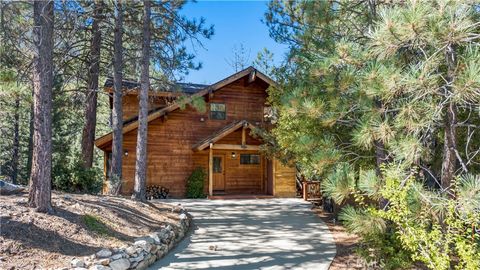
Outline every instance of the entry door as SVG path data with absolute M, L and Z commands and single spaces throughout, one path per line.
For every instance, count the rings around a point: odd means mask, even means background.
M 225 176 L 224 159 L 224 155 L 214 155 L 213 158 L 213 190 L 216 191 L 224 191 L 225 189 Z

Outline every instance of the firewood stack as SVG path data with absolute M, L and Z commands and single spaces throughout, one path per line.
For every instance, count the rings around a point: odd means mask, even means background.
M 146 190 L 146 194 L 147 200 L 158 199 L 167 199 L 168 197 L 169 191 L 170 190 L 162 186 L 154 185 L 150 185 L 152 186 L 147 186 Z

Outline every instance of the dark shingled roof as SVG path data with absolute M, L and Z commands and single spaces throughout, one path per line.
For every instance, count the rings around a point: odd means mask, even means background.
M 169 89 L 162 90 L 162 92 L 178 92 L 180 91 L 187 94 L 194 94 L 200 91 L 209 86 L 209 85 L 202 84 L 188 83 L 182 83 L 178 82 L 174 84 L 174 86 Z M 129 80 L 123 80 L 122 82 L 122 86 L 127 89 L 132 89 L 139 88 L 141 83 L 133 81 Z M 113 78 L 109 77 L 105 82 L 104 87 L 113 87 Z

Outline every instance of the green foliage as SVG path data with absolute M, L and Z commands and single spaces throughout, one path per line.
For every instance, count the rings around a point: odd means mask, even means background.
M 278 124 L 273 131 L 279 150 L 295 160 L 304 176 L 322 180 L 322 192 L 339 204 L 355 201 L 355 205 L 344 209 L 340 216 L 349 230 L 360 235 L 367 251 L 364 255 L 384 268 L 405 268 L 413 261 L 423 263 L 431 269 L 478 269 L 478 237 L 472 230 L 480 225 L 477 177 L 465 173 L 480 174 L 480 131 L 478 72 L 480 68 L 478 42 L 480 38 L 479 11 L 477 4 L 463 1 L 369 1 L 360 3 L 355 1 L 288 1 L 272 0 L 265 18 L 275 39 L 291 47 L 284 67 L 277 68 L 284 74 L 278 76 L 282 86 L 273 95 L 271 101 L 279 112 Z M 440 182 L 450 186 L 453 177 L 444 174 L 444 164 L 452 164 L 446 153 L 453 155 L 459 164 L 458 178 L 451 188 L 441 188 Z M 445 146 L 452 134 L 456 136 L 454 153 Z M 455 124 L 445 116 L 455 112 Z
M 381 192 L 389 202 L 389 207 L 383 211 L 379 211 L 378 215 L 392 222 L 398 230 L 397 234 L 404 248 L 412 252 L 412 259 L 424 262 L 430 269 L 451 269 L 453 258 L 458 259 L 454 269 L 477 269 L 480 265 L 480 257 L 472 255 L 480 253 L 479 241 L 480 236 L 471 229 L 478 224 L 480 217 L 480 204 L 474 202 L 478 197 L 478 188 L 480 184 L 480 177 L 467 175 L 456 180 L 457 187 L 452 191 L 457 194 L 457 199 L 437 192 L 436 196 L 427 196 L 415 183 L 415 178 L 411 175 L 399 177 L 397 172 L 389 173 L 398 170 L 397 168 L 390 168 L 385 171 L 386 179 L 386 184 Z M 441 204 L 445 210 L 443 215 L 439 218 L 431 218 L 435 204 Z M 411 196 L 421 199 L 421 207 L 412 207 Z M 472 192 L 463 192 L 469 188 L 473 188 Z
M 53 185 L 55 189 L 61 190 L 67 192 L 95 193 L 101 192 L 102 188 L 103 179 L 102 175 L 102 171 L 95 167 L 91 168 L 84 168 L 80 161 L 78 161 L 71 164 L 67 163 L 58 164 L 54 167 L 52 172 L 53 178 Z
M 106 236 L 110 236 L 113 234 L 112 233 L 108 226 L 104 223 L 102 221 L 99 217 L 92 215 L 87 215 L 89 214 L 82 216 L 82 220 L 88 230 L 99 235 Z
M 206 179 L 207 175 L 203 167 L 197 167 L 188 178 L 187 180 L 186 187 L 186 197 L 189 198 L 205 198 L 206 196 L 204 192 L 204 186 Z
M 322 181 L 321 186 L 322 191 L 325 196 L 331 198 L 338 204 L 342 204 L 351 194 L 355 187 L 355 180 L 353 172 L 349 164 L 345 163 L 339 163 L 335 168 L 331 174 L 329 174 L 327 178 Z
M 369 234 L 363 237 L 360 246 L 356 248 L 356 253 L 366 260 L 368 264 L 376 265 L 381 269 L 388 269 L 392 270 L 399 269 L 408 269 L 414 264 L 411 258 L 411 254 L 408 250 L 404 250 L 401 246 L 401 243 L 394 231 L 387 231 L 389 232 Z

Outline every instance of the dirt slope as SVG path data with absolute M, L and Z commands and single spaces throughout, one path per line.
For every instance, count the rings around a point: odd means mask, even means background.
M 41 269 L 67 266 L 69 261 L 76 256 L 90 255 L 104 247 L 119 247 L 136 238 L 158 230 L 162 227 L 170 224 L 175 227 L 178 223 L 177 215 L 171 212 L 172 205 L 158 203 L 152 204 L 137 203 L 126 198 L 55 193 L 52 196 L 55 213 L 51 215 L 33 212 L 33 209 L 27 207 L 27 193 L 18 195 L 0 196 L 0 269 Z

